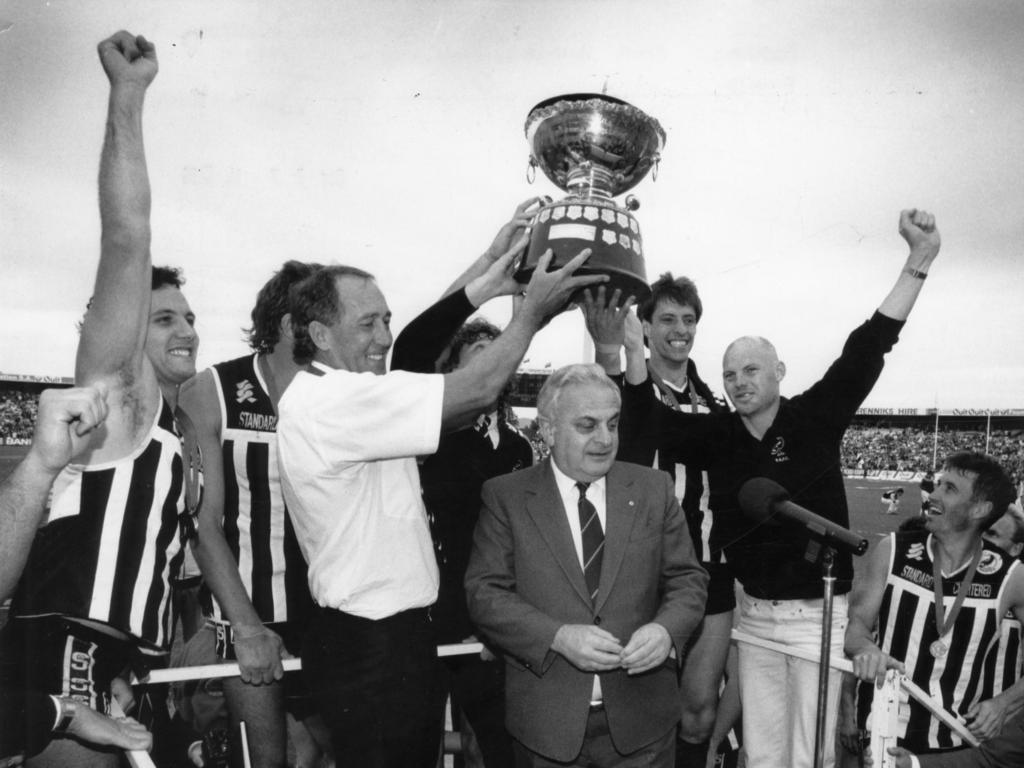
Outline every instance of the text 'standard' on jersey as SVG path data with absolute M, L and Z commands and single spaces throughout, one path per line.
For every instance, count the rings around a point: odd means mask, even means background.
M 277 419 L 276 415 L 262 414 L 242 411 L 238 414 L 240 423 L 244 428 L 249 429 L 263 431 L 276 431 L 276 423 Z

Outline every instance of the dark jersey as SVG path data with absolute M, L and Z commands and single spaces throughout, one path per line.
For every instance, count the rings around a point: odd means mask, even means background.
M 440 582 L 438 600 L 432 611 L 440 642 L 458 643 L 475 632 L 469 618 L 463 582 L 472 546 L 473 534 L 481 505 L 480 496 L 482 484 L 488 479 L 530 466 L 534 457 L 528 439 L 500 420 L 497 429 L 499 437 L 498 445 L 494 446 L 487 434 L 471 428 L 441 435 L 437 453 L 425 458 L 420 466 L 421 485 L 438 559 Z
M 759 440 L 748 431 L 738 413 L 693 414 L 666 409 L 652 396 L 650 382 L 624 386 L 619 459 L 649 465 L 654 449 L 670 451 L 687 465 L 706 468 L 710 482 L 710 508 L 715 514 L 711 550 L 725 549 L 731 571 L 751 597 L 770 600 L 814 599 L 822 596 L 821 565 L 805 560 L 808 542 L 805 529 L 795 524 L 766 524 L 749 518 L 739 509 L 738 492 L 746 480 L 763 476 L 782 484 L 796 503 L 846 528 L 850 524 L 839 453 L 844 430 L 882 371 L 884 356 L 895 343 L 902 323 L 878 313 L 850 334 L 840 356 L 817 383 L 793 398 L 781 398 L 775 420 Z M 835 557 L 836 595 L 849 592 L 853 577 L 852 556 L 840 550 Z

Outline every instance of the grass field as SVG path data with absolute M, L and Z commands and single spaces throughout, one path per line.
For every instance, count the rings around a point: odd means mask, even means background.
M 920 511 L 920 489 L 916 483 L 905 483 L 889 480 L 855 479 L 847 478 L 845 482 L 847 498 L 850 511 L 850 528 L 868 539 L 872 545 L 886 534 L 895 531 L 903 520 L 918 515 Z M 884 514 L 888 506 L 881 502 L 882 491 L 903 486 L 904 492 L 898 515 Z M 854 557 L 855 575 L 862 568 L 867 556 Z

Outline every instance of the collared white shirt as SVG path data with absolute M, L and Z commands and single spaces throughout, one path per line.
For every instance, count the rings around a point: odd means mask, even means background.
M 562 473 L 552 457 L 551 464 L 557 488 L 563 503 L 564 511 L 568 521 L 577 557 L 582 570 L 584 565 L 581 528 L 578 505 L 580 496 L 575 480 Z M 606 518 L 606 476 L 589 484 L 585 495 L 595 508 L 603 531 L 607 531 Z M 603 700 L 599 676 L 594 674 L 591 702 L 597 703 Z
M 404 610 L 428 606 L 436 601 L 439 577 L 414 456 L 436 452 L 440 433 L 444 383 L 442 375 L 393 372 L 383 375 L 348 372 L 313 363 L 324 375 L 300 371 L 281 397 L 277 430 L 282 489 L 301 549 L 309 565 L 309 587 L 317 604 L 369 619 L 384 618 Z

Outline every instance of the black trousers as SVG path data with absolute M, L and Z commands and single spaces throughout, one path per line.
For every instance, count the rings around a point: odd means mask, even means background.
M 448 674 L 447 682 L 454 706 L 462 710 L 473 729 L 486 768 L 513 768 L 513 741 L 505 728 L 504 673 L 504 661 L 500 658 L 485 662 L 476 654 L 449 657 L 444 665 Z
M 413 609 L 379 620 L 361 618 L 330 609 L 319 609 L 309 627 L 303 646 L 303 672 L 317 708 L 331 733 L 338 768 L 434 768 L 439 753 L 443 712 L 436 644 L 427 609 Z

